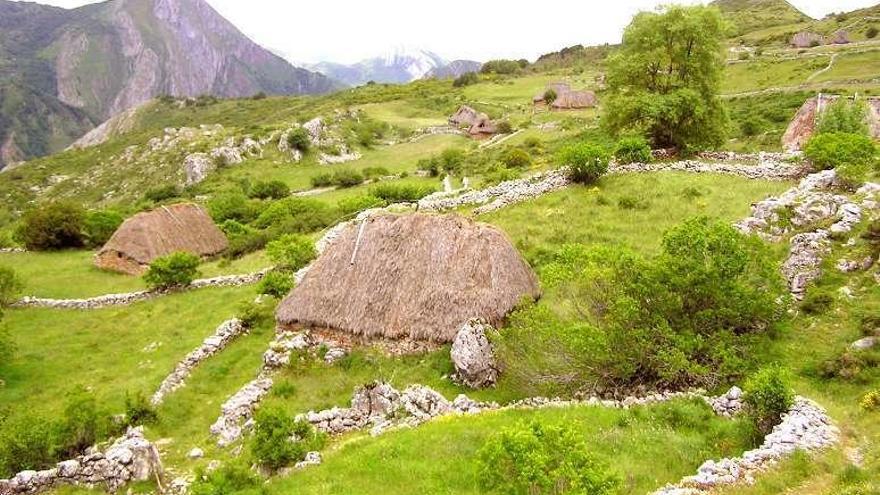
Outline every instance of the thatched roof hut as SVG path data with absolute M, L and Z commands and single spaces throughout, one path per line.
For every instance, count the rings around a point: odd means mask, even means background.
M 820 94 L 807 100 L 798 111 L 790 123 L 783 136 L 782 141 L 783 148 L 787 151 L 800 151 L 813 135 L 818 121 L 823 111 L 841 97 L 837 95 L 828 95 Z M 880 139 L 880 99 L 870 97 L 865 100 L 868 110 L 867 121 L 871 135 L 875 140 Z
M 568 83 L 560 82 L 553 82 L 548 84 L 546 88 L 542 92 L 538 94 L 533 97 L 533 103 L 544 103 L 545 99 L 544 97 L 548 90 L 553 90 L 557 96 L 571 91 L 571 87 Z
M 831 37 L 829 42 L 832 44 L 837 44 L 839 45 L 844 44 L 848 44 L 851 42 L 848 31 L 843 30 L 837 30 Z
M 551 106 L 554 109 L 576 109 L 591 108 L 595 106 L 598 101 L 594 92 L 586 90 L 582 91 L 571 91 L 557 95 L 558 96 Z
M 466 105 L 462 105 L 448 120 L 449 124 L 458 127 L 466 126 L 469 127 L 475 124 L 481 117 L 486 118 L 486 115 Z
M 823 43 L 823 37 L 818 34 L 810 32 L 799 32 L 794 35 L 790 41 L 790 45 L 795 48 L 807 48 L 820 45 Z
M 482 318 L 497 325 L 523 298 L 538 298 L 539 288 L 535 274 L 502 232 L 494 227 L 455 215 L 433 215 L 423 214 L 397 215 L 384 214 L 370 217 L 361 225 L 352 225 L 322 254 L 302 281 L 281 304 L 276 316 L 279 323 L 288 326 L 299 325 L 333 329 L 368 338 L 409 338 L 422 341 L 451 342 L 462 325 L 472 318 Z
M 481 115 L 473 124 L 469 129 L 468 133 L 472 135 L 489 134 L 495 134 L 497 131 L 497 127 L 495 123 L 487 116 L 485 114 L 481 114 Z
M 185 251 L 201 256 L 213 256 L 223 251 L 229 246 L 225 236 L 217 227 L 206 211 L 200 206 L 189 203 L 163 206 L 148 212 L 140 213 L 126 220 L 97 254 L 94 263 L 100 268 L 135 275 L 142 274 L 151 262 L 157 258 L 179 251 Z

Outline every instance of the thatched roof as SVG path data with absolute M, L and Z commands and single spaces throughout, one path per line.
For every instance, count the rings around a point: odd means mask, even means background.
M 277 313 L 277 321 L 283 325 L 301 325 L 338 330 L 365 337 L 408 338 L 425 341 L 451 342 L 459 328 L 470 319 L 479 317 L 497 325 L 524 298 L 538 298 L 539 290 L 535 274 L 500 229 L 455 215 L 432 215 L 424 214 L 396 215 L 384 214 L 367 218 L 364 224 L 351 225 L 318 259 L 303 280 L 281 304 Z
M 571 91 L 559 94 L 555 101 L 552 103 L 551 107 L 555 109 L 572 109 L 591 108 L 595 106 L 597 101 L 595 93 L 587 90 L 581 91 Z
M 497 126 L 489 117 L 484 114 L 482 114 L 479 119 L 477 119 L 469 129 L 468 133 L 472 135 L 487 134 L 495 134 L 497 131 Z
M 808 48 L 813 46 L 822 44 L 823 40 L 822 36 L 818 34 L 810 32 L 799 32 L 793 36 L 790 43 L 792 47 L 799 48 Z
M 462 105 L 448 120 L 449 124 L 456 126 L 466 126 L 470 127 L 480 119 L 483 118 L 487 118 L 486 114 L 480 112 L 466 105 Z
M 848 31 L 842 30 L 838 30 L 831 36 L 830 41 L 831 44 L 848 44 L 851 42 Z
M 560 82 L 553 82 L 548 84 L 546 88 L 542 92 L 538 94 L 533 97 L 533 102 L 537 103 L 544 102 L 544 96 L 548 90 L 553 90 L 557 96 L 571 91 L 571 87 L 568 83 Z
M 110 253 L 128 258 L 140 264 L 148 264 L 157 258 L 179 251 L 184 251 L 203 256 L 210 256 L 220 253 L 228 247 L 228 242 L 225 236 L 217 227 L 206 211 L 200 206 L 189 203 L 163 206 L 148 212 L 140 213 L 126 220 L 98 253 L 98 258 Z
M 800 151 L 813 135 L 819 118 L 822 112 L 839 99 L 839 95 L 820 94 L 815 97 L 809 98 L 798 111 L 790 123 L 783 136 L 782 141 L 783 148 L 787 151 Z M 865 100 L 868 110 L 867 121 L 871 135 L 875 140 L 880 139 L 880 98 L 869 97 Z

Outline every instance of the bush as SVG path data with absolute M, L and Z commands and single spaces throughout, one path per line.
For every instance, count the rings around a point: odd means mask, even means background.
M 98 441 L 114 433 L 115 428 L 109 414 L 99 409 L 96 399 L 81 388 L 72 393 L 68 400 L 58 427 L 58 443 L 56 457 L 73 458 Z
M 296 127 L 290 131 L 287 138 L 288 146 L 292 149 L 297 150 L 304 154 L 309 152 L 311 144 L 311 138 L 308 131 L 304 128 L 300 127 Z
M 584 184 L 590 184 L 595 182 L 607 171 L 610 160 L 610 155 L 607 150 L 600 146 L 584 143 L 578 143 L 580 144 L 570 145 L 560 150 L 558 158 L 561 164 L 569 166 L 569 174 L 572 181 Z
M 827 133 L 814 136 L 808 142 L 804 150 L 805 155 L 818 169 L 829 169 L 844 166 L 866 166 L 872 168 L 877 168 L 878 154 L 877 146 L 870 137 L 856 134 L 838 133 Z
M 361 196 L 356 196 L 340 200 L 337 207 L 342 214 L 347 216 L 367 209 L 381 207 L 385 205 L 385 202 L 380 198 L 370 195 L 365 195 Z
M 229 259 L 233 259 L 238 258 L 246 254 L 258 251 L 264 248 L 269 241 L 270 237 L 268 233 L 249 228 L 248 230 L 239 234 L 231 235 L 228 234 L 229 245 L 223 254 L 224 258 Z
M 503 120 L 496 123 L 496 129 L 497 133 L 502 134 L 511 134 L 513 131 L 513 127 L 509 121 Z
M 761 116 L 752 114 L 745 117 L 740 124 L 740 130 L 742 134 L 747 137 L 753 137 L 763 132 L 766 127 L 767 123 Z
M 845 98 L 841 98 L 828 106 L 822 113 L 816 125 L 815 135 L 830 133 L 839 133 L 856 134 L 866 136 L 870 135 L 867 123 L 867 118 L 868 112 L 866 104 L 860 101 L 851 101 Z
M 259 301 L 255 302 L 247 301 L 238 306 L 237 316 L 247 328 L 268 327 L 274 324 L 274 302 L 264 301 Z
M 545 91 L 543 95 L 544 102 L 548 105 L 552 105 L 558 97 L 558 95 L 554 89 L 550 88 Z
M 261 478 L 251 470 L 250 466 L 241 461 L 231 461 L 224 464 L 219 468 L 207 473 L 199 471 L 196 476 L 188 491 L 193 495 L 260 495 L 268 493 Z
M 207 206 L 210 214 L 214 221 L 219 224 L 227 220 L 234 220 L 243 223 L 249 223 L 253 221 L 259 213 L 259 208 L 242 193 L 237 192 L 217 194 L 208 201 Z
M 523 67 L 518 61 L 501 59 L 497 60 L 490 60 L 483 64 L 480 72 L 484 74 L 496 74 L 509 75 L 518 73 Z
M 17 301 L 24 287 L 24 283 L 12 268 L 0 265 L 0 315 L 2 315 L 2 309 L 11 305 Z
M 179 197 L 180 191 L 176 185 L 170 184 L 150 189 L 144 194 L 144 198 L 149 201 L 156 203 Z
M 143 277 L 148 286 L 154 289 L 161 289 L 185 286 L 191 283 L 199 275 L 198 268 L 200 262 L 200 258 L 192 253 L 184 252 L 176 252 L 164 257 L 158 258 L 151 263 L 148 270 Z
M 341 169 L 334 172 L 332 179 L 333 184 L 341 188 L 349 188 L 357 186 L 361 184 L 365 181 L 365 177 L 361 173 L 351 169 Z
M 49 419 L 32 414 L 24 414 L 9 418 L 0 424 L 0 477 L 7 478 L 22 470 L 35 470 L 51 468 L 56 460 L 54 456 L 55 444 L 54 432 Z
M 629 137 L 622 138 L 618 141 L 614 152 L 614 156 L 617 161 L 622 164 L 641 163 L 649 163 L 653 160 L 651 149 L 647 141 L 642 137 Z
M 869 39 L 874 39 L 880 32 L 876 26 L 871 26 L 867 29 L 866 33 L 866 37 Z
M 464 87 L 479 83 L 479 75 L 475 72 L 467 72 L 454 79 L 453 83 L 453 87 L 459 88 L 460 87 Z
M 126 394 L 124 399 L 125 415 L 125 421 L 127 426 L 136 426 L 154 423 L 158 420 L 158 413 L 143 393 L 139 392 L 132 395 Z
M 875 390 L 870 392 L 869 392 L 863 396 L 860 402 L 860 406 L 863 410 L 871 412 L 880 411 L 880 390 Z
M 530 167 L 532 163 L 532 158 L 526 151 L 516 148 L 509 148 L 502 155 L 501 160 L 505 167 L 511 169 L 526 169 Z
M 84 221 L 84 235 L 89 247 L 95 248 L 103 246 L 110 238 L 124 221 L 123 217 L 118 213 L 111 211 L 96 211 L 87 214 Z
M 427 185 L 392 183 L 389 182 L 377 185 L 370 189 L 369 194 L 389 203 L 408 202 L 414 202 L 437 191 L 433 186 Z
M 313 188 L 322 188 L 329 187 L 333 185 L 333 175 L 330 173 L 321 173 L 311 178 L 310 182 Z
M 257 411 L 255 417 L 256 422 L 251 450 L 257 461 L 262 465 L 270 469 L 275 470 L 304 459 L 307 452 L 320 449 L 324 442 L 324 437 L 319 433 L 306 421 L 296 421 L 283 410 L 265 406 Z
M 542 494 L 575 493 L 597 495 L 612 493 L 619 487 L 620 480 L 591 456 L 582 436 L 567 425 L 543 425 L 537 422 L 519 424 L 494 434 L 478 452 L 479 478 L 484 488 L 494 493 L 515 494 Z
M 275 180 L 266 182 L 264 181 L 258 182 L 252 186 L 249 192 L 249 196 L 252 198 L 263 199 L 281 199 L 290 195 L 290 188 L 282 181 Z
M 390 171 L 386 168 L 382 167 L 366 167 L 360 172 L 368 179 L 377 179 L 382 177 L 386 177 L 391 175 Z
M 835 301 L 834 296 L 825 291 L 820 290 L 818 288 L 809 291 L 801 304 L 801 309 L 806 313 L 812 315 L 817 315 L 822 314 L 829 310 L 833 305 Z
M 746 382 L 744 389 L 744 401 L 749 417 L 761 433 L 767 435 L 780 421 L 782 415 L 790 409 L 794 402 L 794 394 L 789 383 L 789 378 L 786 371 L 779 366 L 771 366 L 762 369 L 750 377 Z
M 274 241 L 267 244 L 266 248 L 267 256 L 280 268 L 296 271 L 304 267 L 314 259 L 317 255 L 314 243 L 311 239 L 303 235 L 295 234 L 287 234 Z
M 295 232 L 302 233 L 312 232 L 323 228 L 335 222 L 337 216 L 335 211 L 322 201 L 310 198 L 289 197 L 272 203 L 257 217 L 253 224 L 259 228 L 276 227 L 287 233 Z
M 276 270 L 266 274 L 259 284 L 257 289 L 259 294 L 269 295 L 279 299 L 284 297 L 294 288 L 294 280 L 291 272 Z
M 80 247 L 84 246 L 84 239 L 82 234 L 85 214 L 81 207 L 72 203 L 60 202 L 54 202 L 36 208 L 25 213 L 16 235 L 17 239 L 30 250 L 38 251 Z

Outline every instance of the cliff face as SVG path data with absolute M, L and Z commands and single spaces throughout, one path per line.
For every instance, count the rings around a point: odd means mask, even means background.
M 59 113 L 46 118 L 43 127 L 50 127 L 50 121 L 65 121 L 75 114 L 77 125 L 55 125 L 70 133 L 50 140 L 28 135 L 30 142 L 47 141 L 44 147 L 17 146 L 25 157 L 48 153 L 65 147 L 95 124 L 159 95 L 190 96 L 209 94 L 224 97 L 242 97 L 262 92 L 270 94 L 317 94 L 334 90 L 333 81 L 320 74 L 297 68 L 253 42 L 203 0 L 115 0 L 71 10 L 0 0 L 0 89 L 13 84 L 23 87 L 46 108 L 58 107 Z M 23 134 L 21 112 L 0 106 L 0 143 L 11 149 Z M 35 106 L 32 102 L 18 107 Z

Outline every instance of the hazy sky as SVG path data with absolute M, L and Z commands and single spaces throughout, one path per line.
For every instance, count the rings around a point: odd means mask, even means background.
M 216 9 L 255 41 L 293 61 L 313 62 L 325 60 L 346 63 L 381 54 L 398 45 L 429 49 L 448 59 L 463 58 L 483 61 L 493 58 L 535 58 L 541 54 L 574 44 L 595 44 L 619 41 L 622 30 L 636 11 L 652 9 L 659 3 L 671 3 L 666 0 L 560 0 L 540 2 L 521 2 L 506 0 L 446 0 L 422 6 L 422 2 L 410 0 L 206 0 Z M 790 0 L 793 4 L 811 16 L 818 18 L 830 13 L 874 5 L 878 0 Z M 96 0 L 47 0 L 40 2 L 66 7 L 76 7 Z M 683 0 L 695 4 L 698 0 Z

